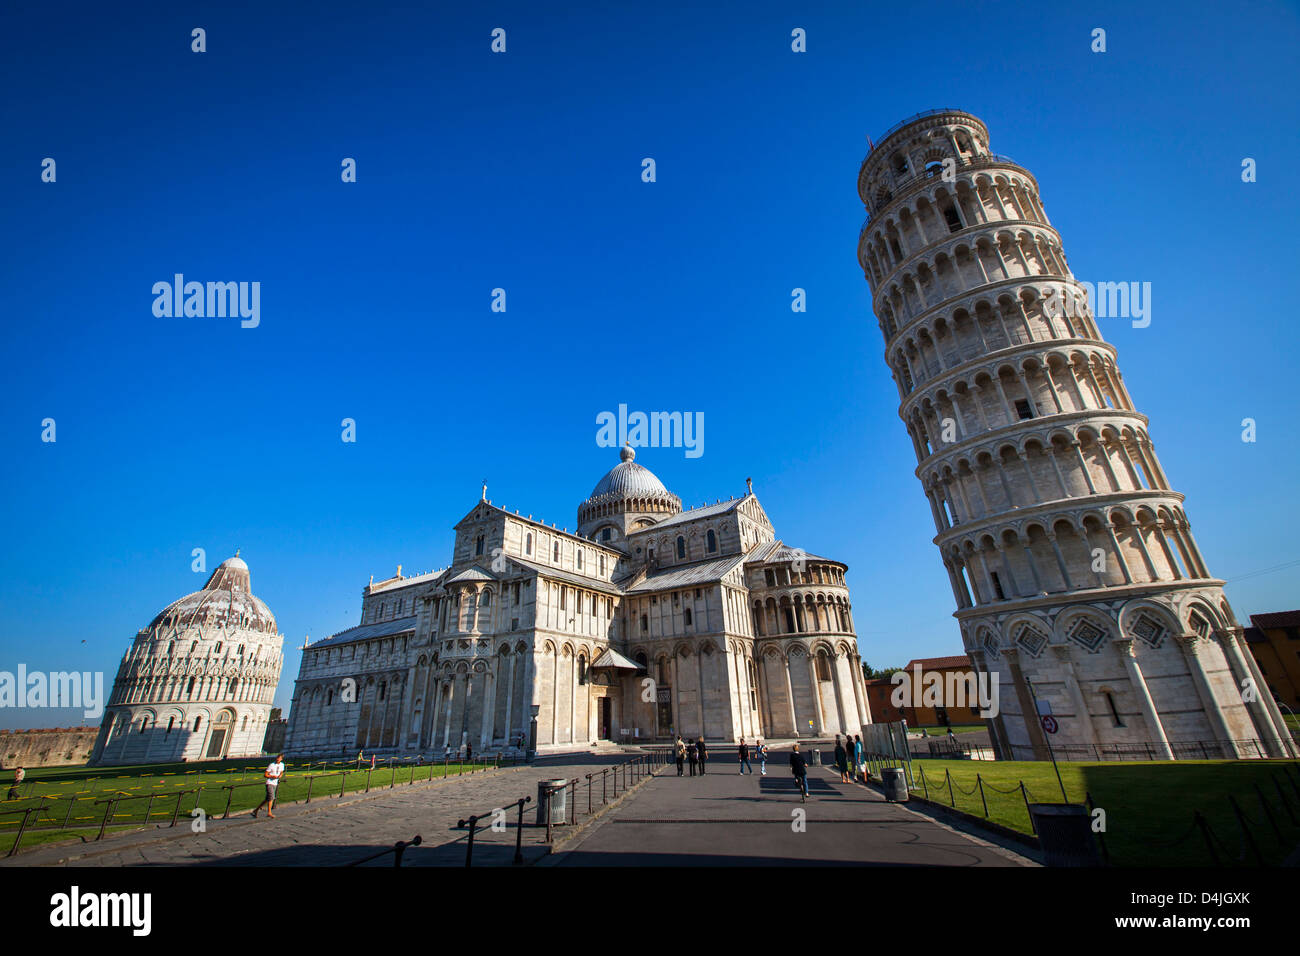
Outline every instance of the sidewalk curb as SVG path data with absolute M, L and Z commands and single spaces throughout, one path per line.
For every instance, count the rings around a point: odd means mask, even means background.
M 535 866 L 552 866 L 558 862 L 558 855 L 567 852 L 564 848 L 579 838 L 585 836 L 596 824 L 600 823 L 607 812 L 611 812 L 619 807 L 630 797 L 635 795 L 647 784 L 658 777 L 667 767 L 657 768 L 613 800 L 594 811 L 581 824 L 571 828 L 565 827 L 568 831 L 549 845 L 546 853 L 530 865 Z
M 954 820 L 968 825 L 989 835 L 1015 843 L 1027 849 L 1041 854 L 1042 848 L 1038 838 L 928 798 L 911 793 L 907 802 L 896 804 L 900 806 L 918 805 L 918 811 L 942 820 Z M 868 776 L 869 784 L 883 795 L 885 790 L 879 781 Z

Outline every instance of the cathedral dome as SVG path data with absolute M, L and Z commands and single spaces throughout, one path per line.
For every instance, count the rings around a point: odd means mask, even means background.
M 578 508 L 578 534 L 589 537 L 599 529 L 606 544 L 611 540 L 611 530 L 617 527 L 623 536 L 632 529 L 681 512 L 681 500 L 669 491 L 651 471 L 635 462 L 635 451 L 629 446 L 624 446 L 620 452 L 621 461 L 598 482 L 591 494 Z
M 624 446 L 620 452 L 621 462 L 609 471 L 594 488 L 588 500 L 599 498 L 606 495 L 629 497 L 646 496 L 665 496 L 670 494 L 663 484 L 650 470 L 634 462 L 635 452 L 630 446 Z
M 251 593 L 251 576 L 247 565 L 237 554 L 223 562 L 212 574 L 203 589 L 174 601 L 155 617 L 150 627 L 181 628 L 194 627 L 241 628 L 274 634 L 277 630 L 275 618 L 267 606 Z

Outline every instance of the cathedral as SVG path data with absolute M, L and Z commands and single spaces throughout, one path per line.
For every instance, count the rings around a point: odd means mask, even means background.
M 689 510 L 624 446 L 620 459 L 579 506 L 575 533 L 493 505 L 485 494 L 457 524 L 451 565 L 438 572 L 373 581 L 363 590 L 360 624 L 305 646 L 293 696 L 286 749 L 295 755 L 367 752 L 403 754 L 530 749 L 543 753 L 592 748 L 603 742 L 667 742 L 679 735 L 717 742 L 857 733 L 870 719 L 845 577 L 846 565 L 783 544 L 754 492 Z

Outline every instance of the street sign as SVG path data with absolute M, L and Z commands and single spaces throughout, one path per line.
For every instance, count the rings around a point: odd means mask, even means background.
M 1049 714 L 1046 714 L 1041 717 L 1042 728 L 1049 734 L 1056 734 L 1059 728 L 1058 723 L 1054 717 Z

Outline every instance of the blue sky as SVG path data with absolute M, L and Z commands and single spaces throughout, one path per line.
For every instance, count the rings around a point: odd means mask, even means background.
M 8 360 L 1 402 L 0 670 L 115 670 L 136 629 L 206 578 L 190 571 L 191 549 L 205 547 L 210 567 L 239 547 L 287 639 L 278 705 L 288 705 L 302 644 L 354 624 L 367 580 L 445 564 L 455 523 L 477 500 L 483 477 L 495 502 L 573 528 L 577 506 L 618 455 L 596 445 L 596 414 L 619 407 L 704 413 L 704 455 L 646 448 L 637 457 L 690 505 L 743 492 L 747 475 L 785 541 L 847 562 L 863 658 L 877 666 L 960 650 L 953 603 L 855 250 L 863 210 L 854 187 L 867 139 L 921 109 L 960 106 L 988 122 L 992 148 L 1031 169 L 1078 278 L 1152 282 L 1152 325 L 1102 322 L 1212 572 L 1224 578 L 1238 615 L 1298 607 L 1299 565 L 1233 582 L 1236 577 L 1298 560 L 1295 523 L 1297 330 L 1287 296 L 1296 272 L 1297 10 L 1290 4 L 1097 5 L 1085 11 L 1015 3 L 856 4 L 590 5 L 483 4 L 468 8 L 314 4 L 289 13 L 256 4 L 142 4 L 128 16 L 97 4 L 12 6 L 0 22 L 0 208 L 4 209 L 0 343 Z M 151 286 L 179 272 L 197 280 L 261 282 L 261 323 L 153 316 Z M 78 724 L 80 715 L 0 709 L 0 728 Z M 807 289 L 808 313 L 790 313 L 792 288 Z M 1108 53 L 1090 52 L 1092 28 L 1107 29 Z M 492 28 L 507 30 L 507 53 L 489 52 Z M 1258 161 L 1258 183 L 1241 183 L 1242 158 Z M 189 51 L 193 27 L 207 29 L 207 53 Z M 340 182 L 342 158 L 357 159 L 358 182 Z M 807 30 L 808 53 L 790 52 L 793 28 Z M 39 181 L 44 157 L 57 160 L 57 183 Z M 340 441 L 342 418 L 357 420 L 357 443 Z M 507 312 L 490 312 L 491 289 L 506 289 Z M 642 158 L 656 159 L 658 182 L 641 182 Z M 57 443 L 39 441 L 45 417 L 57 420 Z M 1242 418 L 1257 419 L 1258 441 L 1241 441 Z

